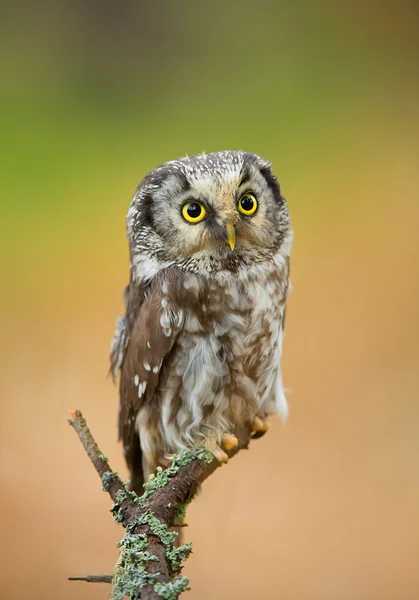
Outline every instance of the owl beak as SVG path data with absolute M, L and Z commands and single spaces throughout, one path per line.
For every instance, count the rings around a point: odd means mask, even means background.
M 235 247 L 236 241 L 235 227 L 231 223 L 227 223 L 226 225 L 227 239 L 229 245 L 232 251 L 233 251 Z

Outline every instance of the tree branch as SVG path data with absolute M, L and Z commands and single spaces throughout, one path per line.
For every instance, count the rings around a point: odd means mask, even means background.
M 73 581 L 84 581 L 90 583 L 112 583 L 112 575 L 86 575 L 88 576 L 83 576 L 69 577 L 68 580 Z
M 97 472 L 102 479 L 103 489 L 108 492 L 114 502 L 112 509 L 114 517 L 126 530 L 125 536 L 120 543 L 121 553 L 112 577 L 112 600 L 121 600 L 125 597 L 144 600 L 157 600 L 162 597 L 171 600 L 176 600 L 189 583 L 186 577 L 180 576 L 181 564 L 191 552 L 191 544 L 176 546 L 177 533 L 169 530 L 175 523 L 176 519 L 183 520 L 187 504 L 193 499 L 203 481 L 216 470 L 219 464 L 208 450 L 200 448 L 187 452 L 182 452 L 174 457 L 172 465 L 165 470 L 161 470 L 145 484 L 145 493 L 140 497 L 126 488 L 117 473 L 113 472 L 106 457 L 102 454 L 89 429 L 80 411 L 72 411 L 69 423 L 75 430 Z M 230 458 L 240 450 L 248 447 L 251 433 L 249 429 L 235 432 L 239 442 L 239 446 L 227 452 Z M 69 578 L 87 581 L 109 581 L 109 576 L 89 576 L 85 578 Z

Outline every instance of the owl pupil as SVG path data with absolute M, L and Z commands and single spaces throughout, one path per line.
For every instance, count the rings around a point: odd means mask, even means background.
M 254 203 L 253 199 L 249 196 L 244 196 L 241 200 L 241 205 L 244 211 L 251 211 L 253 208 Z
M 198 204 L 192 203 L 187 207 L 187 211 L 188 215 L 192 218 L 197 218 L 200 216 L 201 212 L 201 208 Z

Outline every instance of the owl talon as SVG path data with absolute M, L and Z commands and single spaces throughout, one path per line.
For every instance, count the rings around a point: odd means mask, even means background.
M 253 439 L 257 439 L 263 436 L 269 428 L 269 426 L 266 418 L 262 418 L 258 416 L 255 416 L 251 424 L 252 428 L 252 437 Z
M 204 446 L 208 451 L 212 453 L 216 460 L 222 464 L 228 463 L 228 456 L 217 443 L 215 439 L 211 438 L 207 438 L 204 442 Z
M 225 449 L 227 452 L 232 450 L 238 447 L 239 443 L 239 442 L 236 436 L 232 434 L 228 433 L 223 433 L 222 436 L 222 444 Z

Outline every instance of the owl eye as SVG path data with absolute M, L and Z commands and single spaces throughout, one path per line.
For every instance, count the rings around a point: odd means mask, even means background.
M 252 215 L 256 212 L 258 204 L 256 199 L 253 194 L 247 193 L 241 197 L 239 201 L 237 206 L 239 211 L 243 214 L 248 216 Z
M 182 215 L 187 222 L 193 223 L 197 223 L 203 220 L 206 214 L 206 209 L 201 203 L 197 202 L 188 202 L 183 205 L 182 210 Z

